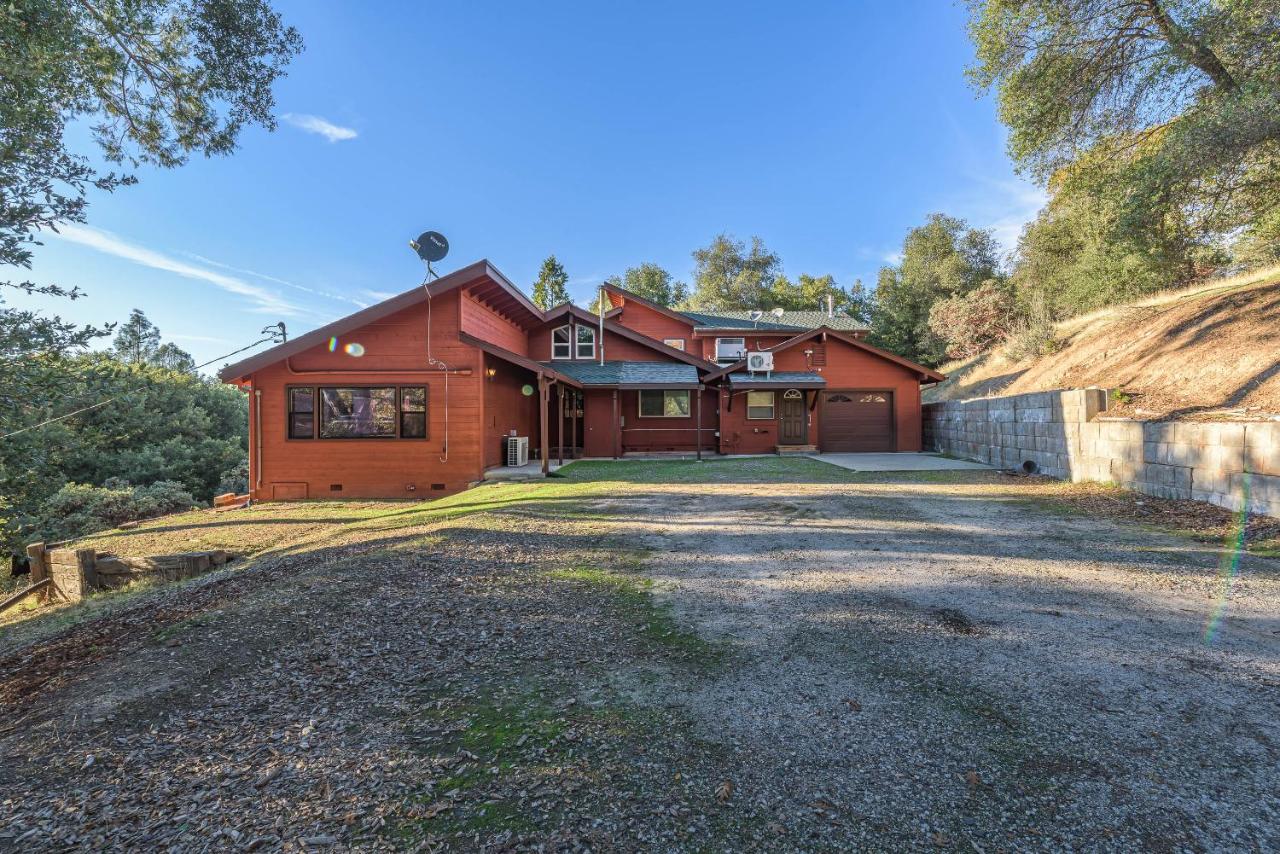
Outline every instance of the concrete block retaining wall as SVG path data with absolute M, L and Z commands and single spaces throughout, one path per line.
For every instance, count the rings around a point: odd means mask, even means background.
M 1078 389 L 924 405 L 924 447 L 1004 468 L 1017 468 L 1031 462 L 1039 473 L 1070 480 L 1112 482 L 1157 497 L 1203 500 L 1235 511 L 1247 506 L 1251 511 L 1280 517 L 1280 422 L 1147 422 L 1105 417 L 1108 395 L 1105 389 Z

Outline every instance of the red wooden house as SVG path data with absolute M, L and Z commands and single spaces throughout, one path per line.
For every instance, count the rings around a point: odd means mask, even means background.
M 940 374 L 864 343 L 863 330 L 849 320 L 816 312 L 758 316 L 746 313 L 681 313 L 654 304 L 620 289 L 607 290 L 611 307 L 602 318 L 568 304 L 544 312 L 485 260 L 222 369 L 219 376 L 250 391 L 250 491 L 257 500 L 335 497 L 405 497 L 456 491 L 482 478 L 485 470 L 503 464 L 507 437 L 527 437 L 534 456 L 546 463 L 556 457 L 617 457 L 636 452 L 755 453 L 813 448 L 827 451 L 920 450 L 920 384 L 943 379 Z M 771 352 L 776 364 L 771 372 L 749 372 L 746 357 L 751 352 Z

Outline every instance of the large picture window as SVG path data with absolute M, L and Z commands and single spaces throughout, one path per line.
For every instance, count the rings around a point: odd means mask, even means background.
M 716 338 L 716 361 L 722 363 L 732 363 L 744 358 L 746 354 L 745 338 L 738 337 L 734 338 Z
M 640 390 L 639 395 L 639 417 L 664 417 L 673 418 L 690 416 L 690 392 L 686 390 Z
M 748 391 L 747 396 L 747 418 L 753 420 L 769 420 L 775 418 L 775 393 L 771 391 Z
M 596 331 L 594 327 L 583 325 L 576 325 L 576 358 L 581 359 L 592 359 L 595 355 Z
M 428 435 L 427 408 L 427 387 L 422 386 L 321 387 L 289 387 L 288 392 L 288 439 L 343 439 L 384 438 L 425 439 Z
M 396 414 L 396 387 L 374 387 L 370 388 L 321 388 L 320 438 L 393 438 L 397 435 Z
M 567 325 L 552 330 L 552 350 L 551 355 L 552 359 L 571 359 L 573 343 L 571 337 L 571 327 Z

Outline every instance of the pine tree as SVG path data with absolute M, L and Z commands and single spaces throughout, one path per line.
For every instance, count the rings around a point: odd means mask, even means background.
M 532 301 L 541 309 L 546 310 L 571 301 L 567 288 L 568 277 L 566 271 L 553 254 L 543 262 L 538 277 L 533 286 Z

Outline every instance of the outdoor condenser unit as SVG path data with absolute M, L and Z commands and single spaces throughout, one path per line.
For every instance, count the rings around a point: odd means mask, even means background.
M 771 352 L 754 352 L 747 355 L 747 367 L 750 372 L 769 372 L 773 370 L 774 366 L 774 354 Z
M 506 439 L 506 466 L 517 467 L 527 465 L 529 461 L 529 437 L 519 437 L 513 436 Z

